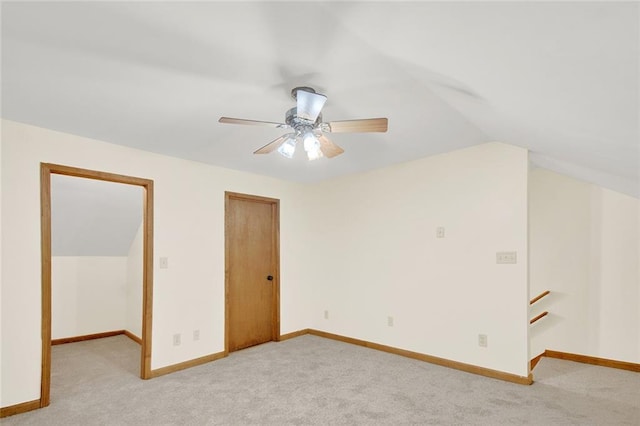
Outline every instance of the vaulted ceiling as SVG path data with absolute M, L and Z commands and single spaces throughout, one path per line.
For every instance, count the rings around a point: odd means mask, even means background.
M 639 184 L 639 3 L 629 2 L 264 2 L 2 2 L 2 114 L 3 118 L 178 157 L 300 182 L 314 182 L 491 141 L 500 141 L 531 149 L 533 163 L 639 197 Z M 256 156 L 251 152 L 282 134 L 282 129 L 218 124 L 220 115 L 281 122 L 287 109 L 295 106 L 289 91 L 299 85 L 310 86 L 329 97 L 322 114 L 327 121 L 372 117 L 389 117 L 389 132 L 382 134 L 334 134 L 330 137 L 347 151 L 339 157 L 309 162 L 302 155 L 289 160 L 275 154 Z

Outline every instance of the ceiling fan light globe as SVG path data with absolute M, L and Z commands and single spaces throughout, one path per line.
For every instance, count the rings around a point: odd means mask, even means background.
M 309 161 L 312 161 L 322 157 L 323 155 L 320 143 L 318 139 L 312 130 L 308 130 L 310 131 L 305 132 L 302 137 L 305 151 L 306 151 Z
M 295 152 L 296 144 L 296 140 L 293 138 L 289 138 L 279 147 L 277 151 L 283 156 L 287 158 L 293 158 L 293 156 Z
M 307 131 L 303 136 L 304 149 L 308 152 L 315 149 L 317 147 L 319 147 L 319 142 L 315 135 L 310 131 Z
M 319 146 L 318 147 L 307 151 L 308 160 L 311 161 L 316 160 L 324 156 Z

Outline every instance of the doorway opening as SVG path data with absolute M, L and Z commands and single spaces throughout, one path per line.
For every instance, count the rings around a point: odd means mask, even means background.
M 270 341 L 280 340 L 279 241 L 279 200 L 271 198 L 229 192 L 225 192 L 225 353 L 231 352 Z
M 51 175 L 59 175 L 91 179 L 116 183 L 138 186 L 142 188 L 142 294 L 142 314 L 140 364 L 140 378 L 145 379 L 151 378 L 151 331 L 153 280 L 153 180 L 47 163 L 41 163 L 40 171 L 41 191 L 41 244 L 42 290 L 42 362 L 40 407 L 46 407 L 50 403 L 51 369 L 52 275 Z

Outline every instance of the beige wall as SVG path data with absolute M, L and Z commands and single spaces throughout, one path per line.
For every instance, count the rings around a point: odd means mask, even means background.
M 142 224 L 131 244 L 128 256 L 52 256 L 52 338 L 56 339 L 125 329 L 141 338 L 142 314 L 142 254 Z
M 639 220 L 640 200 L 543 169 L 534 169 L 531 174 L 530 193 L 530 271 L 531 293 L 536 294 L 548 288 L 552 293 L 531 308 L 532 315 L 547 309 L 551 314 L 531 328 L 531 355 L 534 356 L 548 349 L 638 363 L 640 359 L 640 321 L 639 310 L 640 276 L 638 261 L 640 255 Z
M 281 331 L 285 333 L 308 327 L 307 290 L 302 277 L 306 270 L 298 250 L 307 228 L 298 212 L 304 210 L 305 196 L 299 185 L 136 150 L 4 120 L 2 124 L 2 299 L 1 313 L 2 328 L 0 405 L 4 407 L 40 398 L 41 319 L 40 294 L 40 203 L 39 163 L 48 162 L 152 179 L 155 183 L 155 218 L 154 247 L 155 257 L 152 339 L 153 351 L 151 363 L 154 369 L 222 351 L 224 347 L 224 190 L 281 198 L 281 296 L 282 300 Z M 157 256 L 169 256 L 170 269 L 158 269 Z M 173 333 L 183 333 L 182 346 L 172 346 Z M 200 331 L 200 340 L 195 342 L 188 338 L 196 326 Z
M 63 338 L 125 329 L 126 300 L 126 268 L 127 258 L 118 256 L 52 256 L 52 339 Z
M 528 163 L 527 150 L 498 143 L 489 143 L 370 172 L 325 182 L 315 187 L 316 202 L 311 212 L 314 226 L 321 231 L 309 250 L 316 260 L 310 278 L 313 290 L 312 326 L 318 329 L 523 376 L 527 376 L 527 183 Z M 497 251 L 517 251 L 519 262 L 514 265 L 496 265 Z M 488 335 L 488 348 L 478 347 L 478 334 Z M 436 238 L 436 229 L 439 225 L 445 228 L 445 238 Z M 388 327 L 388 316 L 393 317 L 394 327 Z M 324 318 L 324 310 L 329 310 L 329 319 Z

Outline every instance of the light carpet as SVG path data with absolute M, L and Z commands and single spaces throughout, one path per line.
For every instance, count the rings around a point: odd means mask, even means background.
M 640 425 L 640 375 L 636 373 L 546 358 L 542 359 L 534 372 L 536 382 L 530 386 L 513 384 L 316 336 L 306 335 L 278 343 L 273 342 L 236 352 L 221 360 L 146 381 L 138 378 L 139 346 L 123 336 L 56 346 L 52 348 L 52 374 L 51 405 L 47 408 L 2 419 L 2 425 L 304 425 L 328 424 L 351 425 L 400 424 L 433 425 Z

